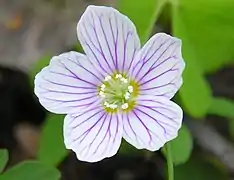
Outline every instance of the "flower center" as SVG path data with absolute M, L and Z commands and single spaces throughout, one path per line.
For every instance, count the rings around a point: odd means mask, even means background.
M 103 106 L 107 112 L 117 112 L 117 110 L 126 111 L 133 109 L 133 108 L 135 104 L 136 97 L 138 96 L 138 89 L 139 91 L 138 85 L 135 81 L 131 80 L 124 75 L 117 73 L 119 74 L 114 74 L 111 76 L 106 76 L 101 86 L 100 85 L 98 89 L 99 93 L 99 96 L 103 99 L 102 104 L 103 102 Z

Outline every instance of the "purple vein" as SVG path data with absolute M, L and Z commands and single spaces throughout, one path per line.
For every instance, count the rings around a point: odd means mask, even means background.
M 165 134 L 167 134 L 166 129 L 158 122 L 159 121 L 155 119 L 155 118 L 141 110 L 142 109 L 136 108 L 137 110 L 149 117 L 159 125 L 163 130 Z M 145 107 L 144 105 L 143 107 Z
M 62 93 L 67 94 L 80 95 L 89 94 L 93 94 L 93 93 L 97 94 L 97 92 L 96 91 L 82 92 L 78 93 L 80 92 L 70 92 L 60 91 L 54 90 L 46 89 L 40 85 L 39 86 L 40 88 L 45 91 L 53 93 Z
M 152 89 L 158 89 L 158 88 L 161 88 L 169 85 L 175 86 L 175 82 L 174 81 L 179 77 L 176 76 L 175 78 L 172 79 L 170 82 L 163 84 L 159 86 L 151 87 L 151 88 L 143 88 L 141 90 L 152 90 Z M 174 83 L 173 82 L 174 82 Z
M 132 127 L 129 119 L 129 117 L 127 114 L 127 118 L 128 124 L 135 137 L 136 140 L 139 145 L 140 147 L 140 145 L 139 141 L 138 136 Z M 126 134 L 130 139 L 132 139 L 128 134 L 126 130 L 125 131 L 125 127 L 124 129 Z M 145 142 L 141 140 L 143 143 Z M 122 115 L 122 117 L 123 117 L 123 116 Z
M 139 71 L 141 70 L 144 64 L 145 63 L 141 61 L 144 61 L 142 59 L 142 57 L 145 53 L 145 57 L 143 59 L 145 59 L 148 54 L 148 53 L 151 49 L 154 44 L 155 44 L 156 40 L 157 40 L 161 37 L 159 37 L 155 39 L 148 49 L 146 47 L 145 49 L 145 45 L 142 50 L 141 55 L 139 58 L 139 60 L 136 64 L 134 70 L 136 68 L 138 64 L 142 63 L 140 68 Z M 147 53 L 144 52 L 147 50 Z M 137 73 L 138 75 L 138 72 Z
M 60 61 L 60 62 L 64 67 L 64 68 L 77 78 L 77 79 L 86 83 L 92 85 L 96 87 L 97 85 L 83 79 L 79 77 L 73 72 L 68 68 L 66 66 L 63 62 Z
M 176 41 L 173 41 L 163 52 L 151 66 L 150 69 L 155 67 L 153 67 L 158 61 L 165 53 L 170 47 L 176 43 Z M 175 58 L 178 56 L 174 55 L 173 55 L 179 46 L 174 46 L 175 48 L 174 49 L 169 56 L 170 57 L 175 57 Z M 152 58 L 151 56 L 150 59 Z
M 96 61 L 102 70 L 108 74 L 108 72 L 104 69 L 106 68 L 103 68 L 101 64 L 99 59 L 98 59 L 96 54 L 95 54 L 93 50 L 90 46 L 89 43 L 86 42 L 86 40 L 84 40 L 85 42 L 84 41 L 85 44 L 89 49 L 93 55 L 95 57 Z M 84 38 L 82 31 L 80 31 L 81 34 Z M 85 24 L 84 27 L 86 28 Z M 86 33 L 87 35 L 89 34 L 87 33 Z
M 59 83 L 53 82 L 49 80 L 44 77 L 43 78 L 44 80 L 50 83 L 57 85 L 68 87 L 75 88 L 88 89 L 96 89 L 96 87 L 88 87 L 76 86 L 68 85 Z
M 45 99 L 50 100 L 57 102 L 64 102 L 62 103 L 71 102 L 75 102 L 85 100 L 91 99 L 97 96 L 95 95 L 94 95 L 80 99 L 72 100 L 60 100 L 46 97 L 42 97 Z
M 99 80 L 102 81 L 98 76 L 83 66 L 81 65 L 79 61 L 76 61 L 78 62 L 71 60 L 73 59 L 68 58 L 68 60 L 69 60 L 75 64 L 79 67 L 80 67 L 86 71 L 91 74 Z M 95 69 L 95 66 L 87 59 L 87 61 L 91 64 L 92 64 L 92 65 Z
M 128 68 L 130 69 L 134 60 L 135 56 L 135 55 L 137 48 L 134 47 L 134 51 L 133 52 L 131 61 Z
M 146 62 L 145 60 L 149 52 L 150 51 L 151 51 L 153 46 L 155 43 L 157 39 L 156 38 L 154 42 L 153 42 L 148 50 L 148 51 L 143 59 L 142 60 L 142 56 L 139 61 L 140 62 L 142 62 L 141 66 L 137 72 L 135 76 L 136 78 L 138 76 L 140 72 L 143 67 L 143 66 L 147 64 L 150 58 L 146 59 L 148 60 Z M 168 39 L 167 39 L 152 53 L 151 57 L 155 55 L 166 42 L 168 42 Z
M 83 141 L 92 130 L 96 125 L 99 125 L 97 124 L 101 121 L 102 117 L 103 119 L 104 113 L 94 124 L 83 133 L 80 137 L 84 136 L 83 137 L 79 142 L 80 143 L 84 142 Z
M 98 39 L 97 31 L 95 25 L 93 14 L 91 14 L 93 23 L 93 27 L 91 24 L 92 29 L 93 28 L 95 36 L 97 40 L 101 53 L 102 56 L 108 66 L 111 71 L 113 71 L 111 67 L 106 58 L 101 45 L 100 42 L 99 37 Z
M 144 78 L 151 72 L 155 69 L 159 67 L 169 60 L 170 59 L 175 57 L 173 56 L 169 56 L 169 57 L 165 59 L 156 66 L 152 68 L 152 65 L 147 72 L 143 75 L 142 76 L 139 80 L 140 81 L 142 81 L 143 77 Z
M 143 122 L 139 116 L 138 116 L 134 110 L 132 111 L 139 121 L 144 127 L 147 132 L 148 135 L 150 139 L 150 140 L 149 144 L 152 140 L 152 137 L 150 133 L 150 131 L 147 127 Z
M 114 45 L 113 43 L 114 47 L 115 47 L 115 45 L 116 47 L 114 34 L 111 22 L 111 20 L 112 19 L 108 18 L 110 29 L 111 27 L 111 32 L 113 40 Z M 116 65 L 117 58 L 116 60 L 116 55 L 115 56 L 115 60 L 113 56 L 113 60 L 116 70 L 117 68 L 117 63 Z M 116 54 L 116 50 L 115 53 Z
M 100 110 L 94 113 L 94 114 L 90 116 L 86 119 L 80 123 L 72 127 L 75 128 L 79 126 L 85 122 L 89 120 L 104 110 Z M 69 122 L 68 126 L 69 125 L 70 125 L 74 120 L 83 115 L 87 113 L 88 111 L 90 113 L 91 111 L 96 110 L 96 106 L 95 108 L 87 110 L 87 111 L 85 111 L 81 114 L 79 116 L 75 117 L 73 121 Z
M 115 54 L 116 68 L 117 72 L 119 70 L 118 67 L 118 57 L 117 52 L 118 42 L 118 38 L 119 32 L 117 24 L 117 19 L 115 15 L 114 14 L 115 19 L 116 29 L 116 40 L 114 41 L 115 47 Z
M 163 56 L 170 46 L 172 46 L 175 42 L 175 41 L 169 45 L 157 59 L 151 66 L 147 72 L 143 75 L 139 81 L 140 81 L 148 74 L 153 70 L 157 68 L 161 65 L 168 61 L 168 60 L 172 58 L 176 58 L 175 54 L 173 57 L 172 55 L 176 49 L 176 47 L 169 57 L 165 59 L 157 65 L 154 67 L 153 66 L 157 63 L 159 59 Z M 153 56 L 149 58 L 150 60 Z
M 103 28 L 102 19 L 99 15 L 99 20 L 102 31 L 107 45 L 110 55 L 112 59 L 112 61 L 115 67 L 115 65 L 114 58 L 111 51 L 110 46 L 107 39 L 106 34 Z
M 119 129 L 119 121 L 118 116 L 116 116 L 117 120 L 116 123 L 117 121 L 117 126 L 115 130 L 115 133 L 114 138 L 112 144 L 112 146 L 111 146 L 109 151 L 111 152 L 115 143 L 117 134 Z M 109 137 L 110 139 L 111 134 Z M 110 132 L 110 131 L 109 130 L 109 132 Z
M 98 145 L 93 154 L 97 152 L 99 148 L 105 139 L 109 131 L 110 126 L 111 124 L 112 116 L 111 114 L 109 121 L 108 127 L 104 136 L 101 141 Z M 107 148 L 104 149 L 107 150 Z M 103 152 L 105 152 L 104 150 Z M 101 155 L 102 155 L 102 154 L 101 153 Z
M 82 142 L 90 132 L 100 121 L 105 114 L 104 112 L 101 117 L 89 128 L 84 132 L 77 138 L 72 141 L 76 141 L 82 137 L 82 138 L 79 142 L 79 143 L 83 143 Z
M 124 47 L 123 61 L 122 66 L 122 70 L 124 70 L 124 68 L 126 61 L 126 47 L 128 40 L 129 35 L 130 35 L 133 33 L 129 31 L 127 33 L 126 40 L 124 37 L 124 32 L 123 35 L 124 45 L 123 49 Z M 123 32 L 123 28 L 122 26 L 122 30 Z
M 99 129 L 97 133 L 91 142 L 82 149 L 81 152 L 81 154 L 83 150 L 88 147 L 88 151 L 87 149 L 85 156 L 87 155 L 90 149 L 90 148 L 93 144 L 97 137 L 100 133 L 103 128 L 103 126 L 106 120 L 107 116 L 107 113 L 103 120 L 100 128 Z M 96 153 L 96 151 L 92 154 L 92 155 Z
M 53 71 L 49 70 L 52 74 L 54 74 L 68 77 L 78 80 L 77 79 L 75 76 L 67 75 L 63 73 Z
M 178 64 L 177 62 L 174 66 L 166 71 L 165 71 L 157 76 L 156 76 L 152 78 L 147 81 L 144 81 L 146 82 L 139 84 L 142 86 L 154 80 L 167 73 L 171 71 L 179 71 L 179 69 L 178 68 L 174 69 L 173 68 Z
M 170 120 L 176 124 L 179 124 L 175 121 L 174 120 L 174 119 L 164 114 L 163 114 L 160 112 L 154 109 L 153 108 L 155 107 L 151 107 L 142 105 L 141 106 L 145 108 L 153 111 L 161 115 L 165 118 L 169 119 Z M 159 121 L 154 118 L 154 117 L 149 114 L 148 114 L 143 111 L 139 109 L 137 110 L 139 110 L 146 115 L 151 118 L 155 121 L 165 130 L 166 129 L 162 126 L 161 126 L 159 122 L 164 123 L 164 124 L 169 126 L 172 127 L 174 127 L 169 124 L 162 121 Z M 165 108 L 157 107 L 163 109 Z
M 149 99 L 141 99 L 138 101 L 142 102 L 140 101 L 147 102 L 155 102 L 161 105 L 165 106 L 165 103 L 163 103 L 160 101 Z M 173 107 L 174 106 L 166 105 L 169 107 Z

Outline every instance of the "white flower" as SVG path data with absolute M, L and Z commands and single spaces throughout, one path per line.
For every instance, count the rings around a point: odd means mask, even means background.
M 134 24 L 126 17 L 113 8 L 107 7 L 89 6 L 82 16 L 77 27 L 78 38 L 86 54 L 86 55 L 75 52 L 69 52 L 53 57 L 49 65 L 42 70 L 35 78 L 35 93 L 38 97 L 41 104 L 49 111 L 60 114 L 67 114 L 64 124 L 64 139 L 66 147 L 73 150 L 76 154 L 78 159 L 83 161 L 94 162 L 110 157 L 116 154 L 120 146 L 122 137 L 123 138 L 138 149 L 147 149 L 151 151 L 155 151 L 162 147 L 166 142 L 175 138 L 182 123 L 182 112 L 181 108 L 170 100 L 178 90 L 182 83 L 182 79 L 181 75 L 185 65 L 181 53 L 181 40 L 162 33 L 159 33 L 150 38 L 148 42 L 141 48 L 140 42 Z

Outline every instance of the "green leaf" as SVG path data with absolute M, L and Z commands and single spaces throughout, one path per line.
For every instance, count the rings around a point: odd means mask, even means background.
M 199 157 L 192 157 L 187 163 L 182 165 L 176 166 L 174 170 L 175 172 L 175 180 L 226 180 L 228 179 L 227 176 L 210 164 L 206 162 L 204 162 L 203 158 Z
M 234 119 L 234 101 L 224 98 L 214 97 L 212 100 L 211 106 L 210 106 L 209 110 L 209 114 L 217 115 L 219 116 L 226 117 L 232 119 Z
M 234 101 L 232 101 L 232 100 L 220 97 L 215 97 L 212 99 L 212 103 L 209 109 L 209 111 L 208 113 L 213 115 L 217 115 L 219 116 L 228 118 L 231 121 L 227 122 L 229 123 L 228 129 L 229 127 L 229 132 L 233 139 L 234 137 Z
M 118 153 L 122 154 L 120 155 L 136 156 L 140 155 L 142 152 L 141 150 L 137 149 L 123 139 L 121 143 L 121 145 Z
M 204 117 L 205 116 L 210 105 L 212 96 L 210 87 L 207 82 L 199 65 L 197 61 L 199 58 L 194 50 L 193 44 L 187 36 L 184 35 L 187 33 L 187 25 L 183 21 L 180 14 L 181 9 L 177 6 L 174 5 L 172 9 L 173 25 L 173 35 L 182 39 L 183 46 L 182 47 L 182 52 L 184 59 L 186 63 L 186 67 L 182 77 L 184 82 L 182 87 L 179 92 L 180 97 L 185 111 L 191 116 L 198 118 Z
M 183 125 L 179 131 L 178 136 L 178 137 L 170 142 L 172 156 L 173 162 L 176 165 L 182 164 L 188 161 L 189 158 L 191 154 L 193 146 L 193 142 L 192 137 L 189 131 L 185 125 Z
M 232 138 L 234 139 L 234 119 L 232 119 L 229 123 L 229 132 Z
M 47 120 L 43 130 L 39 152 L 38 156 L 39 160 L 49 165 L 57 165 L 65 158 L 68 153 L 68 152 L 65 147 L 63 137 L 63 124 L 64 116 L 62 115 L 58 115 L 50 114 Z
M 129 17 L 134 23 L 137 29 L 139 37 L 140 37 L 142 43 L 146 42 L 150 36 L 154 27 L 156 21 L 162 9 L 166 2 L 166 0 L 146 0 L 142 1 L 138 0 L 118 0 L 117 2 L 117 6 L 121 13 L 122 13 Z
M 0 176 L 0 180 L 42 180 L 59 180 L 60 176 L 60 172 L 57 169 L 50 167 L 45 166 L 43 163 L 41 163 L 34 161 L 26 161 L 24 162 L 19 164 L 7 171 L 5 173 Z
M 176 9 L 172 17 L 174 22 L 174 27 L 179 35 L 179 37 L 188 41 L 187 46 L 194 49 L 194 53 L 196 54 L 196 60 L 201 66 L 204 72 L 213 72 L 229 62 L 234 60 L 234 53 L 233 49 L 234 35 L 233 31 L 234 31 L 234 0 L 178 0 L 173 2 L 174 9 Z
M 3 171 L 8 161 L 8 157 L 9 159 L 8 154 L 7 150 L 1 149 L 0 150 L 0 173 Z

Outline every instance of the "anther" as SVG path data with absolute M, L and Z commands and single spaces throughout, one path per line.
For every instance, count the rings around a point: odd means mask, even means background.
M 116 74 L 115 78 L 117 79 L 122 78 L 122 75 L 120 74 Z
M 110 104 L 108 102 L 104 102 L 104 104 L 106 107 L 110 107 Z
M 105 96 L 104 92 L 102 90 L 101 92 L 100 90 L 99 95 L 104 98 Z
M 105 101 L 104 104 L 105 106 L 109 105 L 109 103 Z
M 123 109 L 127 109 L 128 107 L 128 103 L 125 103 L 121 105 L 122 110 Z
M 133 91 L 133 86 L 128 86 L 128 90 L 131 94 Z
M 130 94 L 131 93 L 127 92 L 124 97 L 125 97 L 126 101 L 127 100 L 130 98 Z
M 117 105 L 115 104 L 111 104 L 108 106 L 112 109 L 116 109 L 117 107 Z
M 112 79 L 112 77 L 108 75 L 108 76 L 105 77 L 104 81 L 110 81 L 108 80 Z
M 128 83 L 128 80 L 127 79 L 122 77 L 121 80 L 122 82 L 127 83 Z
M 106 86 L 107 85 L 103 84 L 101 86 L 101 90 L 104 91 Z

